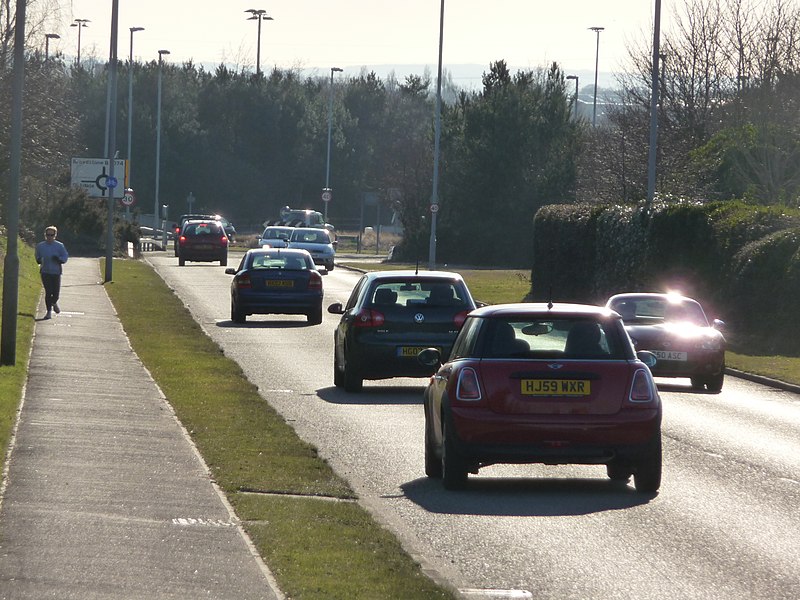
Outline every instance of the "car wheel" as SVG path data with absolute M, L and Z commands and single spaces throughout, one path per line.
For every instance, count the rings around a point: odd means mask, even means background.
M 313 325 L 317 325 L 322 323 L 323 316 L 322 313 L 322 305 L 320 304 L 307 314 L 307 319 L 309 324 Z
M 691 388 L 696 391 L 704 390 L 704 379 L 700 377 L 691 377 Z
M 644 493 L 656 493 L 660 487 L 662 475 L 662 452 L 661 435 L 658 433 L 643 457 L 637 462 L 634 474 L 634 484 L 637 492 Z
M 424 463 L 426 476 L 437 479 L 442 478 L 442 459 L 436 452 L 433 439 L 428 421 L 426 413 L 426 421 L 424 433 Z
M 608 477 L 613 481 L 620 482 L 627 482 L 630 478 L 632 473 L 629 465 L 624 464 L 617 462 L 611 462 L 606 465 L 607 473 Z
M 334 349 L 334 364 L 333 368 L 334 372 L 333 379 L 335 387 L 342 388 L 344 385 L 344 376 L 343 372 L 339 369 L 339 363 L 336 351 Z
M 179 266 L 185 266 L 185 259 L 183 256 L 179 255 L 179 258 L 178 262 Z
M 345 364 L 343 377 L 344 381 L 344 388 L 347 392 L 356 393 L 360 392 L 363 387 L 363 378 L 355 365 L 345 357 Z
M 246 322 L 246 315 L 241 309 L 236 302 L 232 300 L 231 305 L 231 320 L 235 323 L 241 324 Z
M 445 489 L 452 490 L 459 490 L 466 487 L 468 478 L 467 466 L 455 447 L 452 433 L 446 419 L 443 419 L 443 438 L 442 447 L 441 466 L 443 485 Z
M 717 375 L 710 378 L 706 381 L 706 386 L 709 392 L 717 393 L 721 392 L 723 386 L 724 380 L 724 370 Z
M 335 262 L 331 261 L 325 265 L 326 271 L 333 271 L 334 269 L 334 263 Z
M 224 257 L 220 259 L 220 266 L 224 267 L 227 266 L 227 256 L 224 256 Z

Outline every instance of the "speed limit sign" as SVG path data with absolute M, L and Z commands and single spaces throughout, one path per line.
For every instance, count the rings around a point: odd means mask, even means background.
M 430 209 L 431 213 L 437 213 L 439 209 L 439 205 L 437 202 L 436 204 L 432 204 L 430 205 Z
M 120 202 L 125 206 L 131 206 L 135 204 L 136 200 L 135 195 L 133 190 L 129 188 L 125 190 L 125 193 Z
M 332 192 L 329 188 L 325 188 L 322 193 L 321 198 L 323 202 L 330 202 L 332 199 Z

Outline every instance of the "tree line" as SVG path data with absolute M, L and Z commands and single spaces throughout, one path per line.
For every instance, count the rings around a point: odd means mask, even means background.
M 325 185 L 329 102 L 333 98 L 330 170 L 334 199 L 328 210 L 330 222 L 357 222 L 365 193 L 374 194 L 385 207 L 384 216 L 395 211 L 405 231 L 399 255 L 411 260 L 427 258 L 432 187 L 435 83 L 427 72 L 400 80 L 367 72 L 335 79 L 331 90 L 328 76 L 304 76 L 292 69 L 276 69 L 259 75 L 221 65 L 212 71 L 190 63 L 162 65 L 160 200 L 174 217 L 186 211 L 189 192 L 197 199 L 193 209 L 223 213 L 239 226 L 253 226 L 276 216 L 281 206 L 323 208 L 320 196 Z M 479 91 L 464 91 L 447 84 L 442 116 L 437 257 L 442 261 L 530 266 L 534 215 L 542 206 L 578 202 L 640 203 L 646 195 L 651 58 L 648 35 L 630 47 L 630 69 L 618 81 L 617 101 L 606 106 L 597 128 L 575 117 L 563 70 L 556 62 L 546 68 L 513 72 L 502 59 L 487 66 Z M 754 204 L 796 204 L 800 182 L 798 128 L 800 11 L 790 0 L 688 0 L 674 8 L 675 29 L 662 34 L 659 111 L 658 195 L 708 201 L 740 199 Z M 68 187 L 71 157 L 103 157 L 106 131 L 107 71 L 102 63 L 87 61 L 78 68 L 57 56 L 46 60 L 41 49 L 31 46 L 27 54 L 24 114 L 22 225 L 36 231 L 53 220 L 91 237 L 95 219 L 100 221 L 96 239 L 103 240 L 102 208 Z M 127 81 L 133 77 L 131 182 L 141 213 L 151 213 L 155 195 L 158 62 L 119 64 L 117 140 L 121 156 L 126 155 L 128 114 Z M 0 171 L 7 172 L 11 76 L 8 23 L 0 36 Z M 0 201 L 6 203 L 5 182 Z

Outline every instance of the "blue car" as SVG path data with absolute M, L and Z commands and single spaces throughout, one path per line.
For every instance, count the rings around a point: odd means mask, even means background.
M 255 314 L 306 314 L 309 324 L 316 325 L 322 323 L 323 284 L 321 275 L 317 269 L 309 252 L 301 249 L 277 249 L 264 248 L 247 250 L 237 269 L 232 268 L 226 269 L 226 273 L 234 276 L 231 286 L 231 320 L 236 323 L 245 323 L 247 315 Z

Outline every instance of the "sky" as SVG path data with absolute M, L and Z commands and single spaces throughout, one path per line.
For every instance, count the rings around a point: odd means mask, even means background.
M 266 71 L 274 67 L 316 69 L 326 75 L 333 66 L 345 69 L 345 73 L 357 73 L 363 66 L 388 65 L 429 65 L 434 76 L 438 59 L 440 0 L 119 0 L 119 57 L 126 60 L 130 52 L 130 26 L 146 28 L 134 34 L 133 53 L 135 61 L 157 60 L 159 49 L 171 51 L 165 60 L 214 66 L 223 63 L 255 71 L 259 23 L 247 20 L 246 9 L 264 9 L 273 20 L 262 22 L 261 49 L 261 68 Z M 487 68 L 489 64 L 503 58 L 513 69 L 545 67 L 555 61 L 567 72 L 594 72 L 597 36 L 589 27 L 605 27 L 600 34 L 599 71 L 609 73 L 624 71 L 627 46 L 648 40 L 654 11 L 654 0 L 617 0 L 606 2 L 595 0 L 445 0 L 443 68 L 471 64 Z M 81 55 L 109 59 L 112 0 L 60 0 L 61 10 L 50 14 L 49 33 L 58 33 L 62 39 L 51 41 L 50 50 L 73 58 L 77 52 L 77 27 L 69 27 L 75 18 L 91 20 L 81 31 Z

